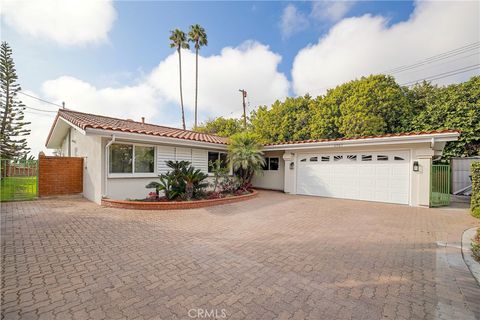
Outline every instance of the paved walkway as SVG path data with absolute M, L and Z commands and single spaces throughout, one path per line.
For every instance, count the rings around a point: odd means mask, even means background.
M 448 210 L 413 208 L 405 206 L 289 195 L 263 191 L 258 198 L 246 202 L 211 208 L 168 212 L 131 211 L 102 208 L 83 199 L 45 200 L 2 204 L 1 226 L 2 238 L 2 319 L 212 319 L 214 314 L 220 319 L 286 319 L 470 319 L 480 318 L 480 289 L 463 262 L 459 248 L 462 231 L 479 223 L 463 210 Z

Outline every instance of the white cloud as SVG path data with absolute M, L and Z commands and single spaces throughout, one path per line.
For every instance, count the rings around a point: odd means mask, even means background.
M 384 17 L 367 15 L 344 19 L 334 26 L 325 37 L 321 38 L 317 44 L 310 45 L 300 51 L 295 58 L 292 69 L 292 75 L 294 91 L 298 94 L 310 93 L 314 95 L 325 93 L 326 89 L 361 76 L 385 71 L 400 66 L 412 64 L 422 59 L 479 41 L 480 37 L 479 12 L 479 2 L 417 2 L 413 13 L 407 21 L 388 26 L 388 20 Z M 471 51 L 474 55 L 461 55 L 400 73 L 394 74 L 400 84 L 473 64 L 480 63 L 479 51 Z M 440 84 L 462 81 L 476 72 L 472 72 L 438 80 Z
M 312 10 L 310 15 L 315 19 L 322 21 L 325 20 L 334 22 L 339 20 L 345 16 L 355 3 L 354 1 L 339 1 L 326 0 L 322 1 L 312 1 Z
M 204 114 L 212 116 L 227 115 L 231 113 L 239 113 L 241 109 L 241 95 L 238 90 L 243 88 L 247 91 L 251 107 L 271 103 L 278 98 L 287 97 L 289 85 L 286 76 L 278 71 L 277 67 L 281 60 L 281 56 L 273 52 L 266 46 L 256 42 L 247 42 L 236 48 L 228 47 L 224 48 L 219 54 L 207 57 L 199 56 L 199 91 L 198 104 L 199 108 Z M 160 91 L 162 95 L 172 102 L 179 102 L 178 58 L 177 53 L 173 53 L 164 60 L 159 65 L 151 74 L 148 82 Z M 185 107 L 194 110 L 195 79 L 195 56 L 193 52 L 187 51 L 182 51 L 182 66 L 184 101 Z
M 281 18 L 280 25 L 282 36 L 284 39 L 288 38 L 294 34 L 299 32 L 309 27 L 309 21 L 306 15 L 298 10 L 294 5 L 290 4 L 284 8 Z
M 40 97 L 59 104 L 66 101 L 66 107 L 75 110 L 116 117 L 140 120 L 140 116 L 145 116 L 148 122 L 180 127 L 180 118 L 178 72 L 178 59 L 176 51 L 166 58 L 155 68 L 135 85 L 130 86 L 97 88 L 89 83 L 67 75 L 43 83 Z M 220 54 L 206 57 L 199 56 L 199 97 L 198 101 L 200 121 L 213 116 L 239 116 L 242 111 L 240 88 L 247 90 L 251 109 L 259 105 L 269 104 L 288 95 L 289 84 L 287 78 L 276 69 L 282 58 L 266 46 L 256 42 L 247 42 L 236 48 L 228 47 L 223 49 Z M 182 58 L 184 93 L 184 101 L 187 118 L 187 126 L 191 127 L 193 123 L 195 76 L 195 55 L 191 52 L 182 50 Z M 45 114 L 28 110 L 27 115 L 32 123 L 31 128 L 33 133 L 28 139 L 35 155 L 41 150 L 45 150 L 44 144 L 53 119 L 54 114 Z M 43 105 L 36 100 L 20 96 L 27 106 L 45 109 L 56 110 L 53 106 Z
M 80 1 L 72 0 L 36 0 L 24 1 L 2 0 L 1 3 L 2 8 L 1 14 L 6 24 L 20 33 L 25 34 L 41 39 L 52 40 L 63 45 L 80 45 L 105 41 L 116 17 L 116 13 L 111 0 L 84 0 Z

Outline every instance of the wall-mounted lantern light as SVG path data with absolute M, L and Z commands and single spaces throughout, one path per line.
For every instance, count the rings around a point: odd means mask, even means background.
M 419 165 L 418 161 L 414 161 L 413 166 L 413 170 L 414 172 L 418 172 L 419 170 Z
M 291 170 L 295 169 L 294 168 L 294 162 L 291 162 L 290 165 L 289 165 Z

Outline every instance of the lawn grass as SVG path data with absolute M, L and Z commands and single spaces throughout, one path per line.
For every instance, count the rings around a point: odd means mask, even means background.
M 36 183 L 37 177 L 33 176 L 34 177 L 28 176 L 30 177 L 5 177 L 0 180 L 0 201 L 26 200 L 34 199 L 37 195 L 37 188 Z

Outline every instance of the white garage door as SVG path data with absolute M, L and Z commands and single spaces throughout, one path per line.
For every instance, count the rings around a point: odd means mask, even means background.
M 385 202 L 391 203 L 408 204 L 409 200 L 409 151 L 400 151 L 398 152 L 367 152 L 361 153 L 299 154 L 297 162 L 297 194 L 311 195 L 340 198 Z

